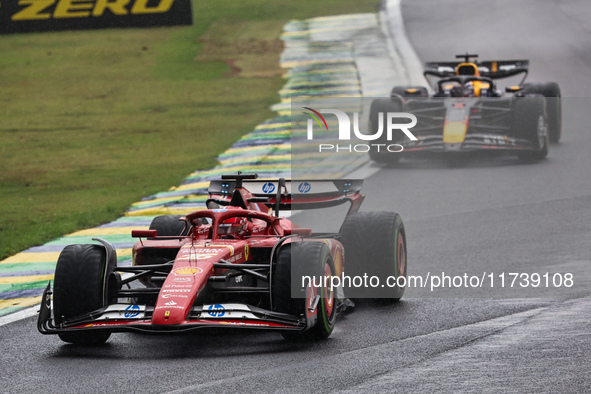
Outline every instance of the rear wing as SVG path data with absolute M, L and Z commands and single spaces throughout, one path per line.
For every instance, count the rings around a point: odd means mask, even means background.
M 359 179 L 314 180 L 294 180 L 276 179 L 258 180 L 245 178 L 237 179 L 231 179 L 232 175 L 228 175 L 219 180 L 212 180 L 208 190 L 210 197 L 208 202 L 215 202 L 221 205 L 236 205 L 246 207 L 256 204 L 275 209 L 277 214 L 281 210 L 319 209 L 350 203 L 351 205 L 349 213 L 356 212 L 364 198 L 360 193 L 364 181 Z M 244 201 L 244 205 L 240 204 L 240 200 Z
M 472 62 L 477 66 L 481 76 L 493 79 L 499 79 L 521 74 L 525 74 L 524 79 L 528 72 L 529 66 L 529 60 L 500 60 L 498 61 L 492 61 Z M 453 62 L 426 62 L 424 68 L 425 68 L 424 75 L 427 76 L 429 75 L 442 78 L 448 77 L 456 75 L 456 68 L 462 61 L 455 61 Z

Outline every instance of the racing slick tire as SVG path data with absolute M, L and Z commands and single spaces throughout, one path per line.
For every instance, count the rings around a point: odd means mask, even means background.
M 420 86 L 395 86 L 391 92 L 391 97 L 398 95 L 402 97 L 410 97 L 408 98 L 417 97 L 421 97 L 425 98 L 429 96 L 427 88 Z
M 89 244 L 87 245 L 72 245 L 66 246 L 59 256 L 55 272 L 53 296 L 54 316 L 55 323 L 58 327 L 67 319 L 86 314 L 105 306 L 116 298 L 117 286 L 115 270 L 116 266 L 116 258 L 108 262 L 105 248 L 100 245 Z M 110 331 L 102 330 L 86 331 L 59 333 L 59 337 L 65 342 L 81 345 L 94 345 L 106 342 L 110 336 Z
M 362 298 L 375 300 L 388 299 L 397 301 L 402 298 L 406 285 L 407 266 L 406 237 L 403 221 L 397 213 L 389 212 L 357 212 L 346 217 L 340 231 L 340 240 L 345 249 L 345 265 L 344 274 L 345 296 L 349 298 Z M 364 278 L 362 287 L 354 284 L 359 282 L 359 278 Z M 346 281 L 351 280 L 351 285 Z M 372 277 L 377 277 L 378 281 Z
M 172 237 L 188 235 L 190 228 L 184 220 L 181 221 L 182 215 L 161 215 L 154 218 L 149 226 L 149 230 L 156 230 L 158 236 L 165 236 Z M 174 259 L 174 255 L 164 254 L 155 254 L 148 257 L 143 257 L 144 264 L 165 264 Z M 138 304 L 155 305 L 156 301 L 156 297 L 153 295 L 142 295 L 131 299 Z M 143 276 L 138 280 L 148 288 L 157 288 L 162 285 L 154 283 L 151 276 Z
M 561 92 L 559 85 L 555 82 L 550 82 L 546 83 L 528 83 L 524 84 L 523 94 L 540 94 L 547 98 L 546 102 L 549 128 L 549 138 L 551 143 L 556 143 L 561 139 L 562 123 Z
M 382 114 L 382 122 L 384 128 L 386 124 L 386 119 L 384 115 L 389 112 L 402 112 L 402 100 L 396 96 L 391 98 L 382 98 L 373 100 L 370 107 L 369 125 L 369 129 L 371 133 L 375 134 L 379 128 L 380 114 Z M 370 159 L 378 163 L 393 164 L 397 163 L 400 159 L 400 154 L 397 152 L 379 152 L 373 149 L 369 151 Z M 380 139 L 375 142 L 386 144 L 390 142 L 385 138 L 384 133 Z
M 524 161 L 531 162 L 539 161 L 547 156 L 549 147 L 549 131 L 547 114 L 546 109 L 546 99 L 540 95 L 535 96 L 516 97 L 513 102 L 513 134 L 518 138 L 530 140 L 536 146 L 536 150 L 519 152 L 517 154 L 518 158 Z
M 313 282 L 304 287 L 301 279 L 305 276 L 319 280 L 322 277 L 335 275 L 335 266 L 329 249 L 324 242 L 294 242 L 284 246 L 279 250 L 272 273 L 271 293 L 273 310 L 296 316 L 306 316 L 307 310 L 315 301 L 311 294 Z M 335 294 L 335 290 L 330 288 L 330 281 L 322 282 L 316 290 L 321 294 L 316 307 L 317 315 L 316 324 L 306 331 L 283 331 L 282 334 L 285 339 L 327 339 L 331 334 L 335 325 L 337 313 Z M 293 297 L 297 293 L 298 297 Z
M 187 235 L 189 229 L 185 221 L 179 220 L 184 216 L 180 215 L 162 215 L 154 218 L 151 223 L 149 229 L 152 230 L 156 230 L 158 236 L 178 236 Z

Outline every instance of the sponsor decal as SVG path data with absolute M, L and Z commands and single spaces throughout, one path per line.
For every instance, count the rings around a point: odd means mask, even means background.
M 311 187 L 310 183 L 306 182 L 301 182 L 298 187 L 298 191 L 301 193 L 307 193 L 311 191 Z
M 173 281 L 178 282 L 186 282 L 193 281 L 193 278 L 187 277 L 175 277 L 173 280 Z M 173 286 L 175 285 L 170 285 Z
M 190 0 L 13 0 L 11 1 L 2 1 L 0 11 L 0 33 L 5 33 L 73 29 L 89 29 L 111 27 L 140 27 L 187 24 L 192 24 L 192 9 Z
M 228 321 L 220 321 L 219 324 L 226 325 L 245 325 L 249 324 L 245 322 L 239 322 L 241 321 L 236 322 Z
M 194 253 L 200 254 L 207 253 L 205 254 L 219 253 L 223 251 L 225 249 L 209 248 L 199 248 L 194 251 Z
M 224 250 L 220 248 L 226 248 L 230 250 L 230 255 L 234 255 L 234 248 L 232 245 L 216 244 L 211 244 L 209 245 L 197 245 L 201 249 L 197 249 L 193 246 L 185 246 L 181 249 L 180 254 L 182 255 L 186 255 L 190 253 L 220 253 Z M 180 257 L 176 259 L 180 259 Z
M 92 323 L 94 324 L 90 324 L 82 326 L 83 327 L 103 327 L 110 326 L 113 324 L 109 323 Z
M 268 182 L 264 184 L 262 188 L 263 193 L 269 194 L 274 192 L 275 190 L 275 186 L 272 182 Z
M 351 131 L 351 124 L 353 129 L 354 138 L 364 141 L 374 141 L 379 140 L 383 143 L 363 144 L 329 144 L 323 143 L 318 145 L 318 152 L 341 152 L 339 151 L 366 153 L 372 150 L 378 151 L 400 152 L 404 149 L 402 145 L 385 143 L 393 140 L 393 135 L 395 131 L 401 131 L 412 141 L 418 140 L 409 129 L 417 125 L 417 117 L 409 113 L 399 112 L 385 113 L 379 113 L 377 129 L 373 134 L 362 133 L 359 128 L 359 112 L 353 112 L 353 122 L 351 122 L 348 114 L 343 111 L 335 109 L 321 109 L 319 112 L 308 107 L 302 107 L 312 111 L 317 115 L 330 114 L 336 116 L 338 123 L 338 141 L 351 141 L 353 138 Z M 307 124 L 307 140 L 314 140 L 313 119 L 308 119 Z M 322 124 L 313 115 L 309 114 L 320 126 L 322 132 Z M 325 131 L 328 132 L 328 128 L 324 117 L 321 117 L 325 127 Z M 407 119 L 410 121 L 403 123 L 396 123 L 401 119 Z M 385 142 L 383 135 L 385 135 Z
M 242 259 L 242 253 L 239 253 L 234 256 L 230 258 L 229 257 L 226 261 L 230 263 L 234 263 L 234 262 Z
M 164 294 L 160 297 L 164 299 L 175 298 L 186 298 L 190 297 L 188 295 L 180 294 Z
M 133 318 L 138 316 L 140 312 L 140 308 L 138 305 L 132 304 L 125 308 L 124 318 Z
M 159 306 L 155 308 L 155 310 L 162 309 L 185 309 L 185 308 L 181 306 L 170 305 L 166 305 L 164 306 Z
M 496 145 L 515 145 L 514 140 L 512 139 L 510 140 L 507 136 L 493 135 L 483 135 L 482 138 L 483 143 L 487 144 Z
M 190 288 L 192 287 L 192 283 L 174 284 L 174 283 L 172 284 L 166 284 L 162 287 L 165 289 L 176 288 Z M 174 278 L 174 281 L 177 281 L 175 280 L 180 278 Z M 179 279 L 183 279 L 185 278 L 181 278 Z
M 255 322 L 251 321 L 247 322 L 237 321 L 220 321 L 219 324 L 230 325 L 245 325 L 264 326 L 270 326 L 270 324 L 269 323 L 259 322 Z M 278 325 L 276 326 L 280 326 L 282 325 Z
M 244 250 L 245 260 L 248 260 L 249 258 L 249 245 L 245 245 Z
M 202 273 L 203 271 L 201 268 L 197 267 L 185 267 L 181 268 L 178 268 L 172 271 L 174 275 L 186 276 L 190 276 Z
M 191 291 L 190 287 L 189 289 L 165 289 L 161 291 L 163 292 L 182 293 L 185 292 L 191 292 Z
M 219 304 L 213 304 L 208 307 L 208 312 L 209 316 L 214 317 L 223 317 L 225 314 L 225 309 L 223 305 Z
M 214 209 L 211 211 L 216 212 L 225 212 L 228 210 L 226 209 Z
M 170 305 L 168 306 L 177 305 L 177 303 L 173 300 L 171 300 L 167 302 L 166 301 L 165 305 Z
M 195 250 L 191 249 L 191 250 L 184 249 L 177 258 L 177 260 L 200 260 L 209 259 L 216 256 L 218 253 L 223 252 L 224 249 L 215 249 L 201 248 Z

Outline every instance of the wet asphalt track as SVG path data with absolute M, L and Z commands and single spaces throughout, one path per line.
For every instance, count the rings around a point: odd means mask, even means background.
M 0 327 L 2 346 L 0 381 L 5 392 L 168 392 L 352 391 L 449 392 L 453 391 L 590 392 L 591 298 L 589 294 L 591 235 L 591 132 L 591 99 L 565 99 L 563 140 L 552 147 L 548 159 L 538 164 L 520 164 L 510 158 L 474 158 L 462 165 L 436 160 L 407 161 L 396 168 L 384 168 L 366 181 L 364 210 L 396 210 L 404 217 L 408 237 L 409 271 L 415 275 L 445 273 L 450 275 L 517 272 L 572 272 L 576 286 L 543 292 L 502 289 L 483 295 L 470 288 L 432 292 L 426 289 L 408 289 L 405 301 L 395 305 L 359 305 L 356 311 L 341 318 L 332 337 L 323 343 L 291 344 L 272 333 L 213 332 L 169 337 L 118 333 L 104 346 L 88 349 L 65 346 L 56 337 L 38 335 L 33 318 Z M 456 53 L 477 52 L 484 58 L 531 58 L 531 81 L 559 81 L 566 97 L 589 97 L 591 66 L 591 8 L 586 1 L 498 1 L 448 0 L 442 10 L 440 0 L 417 0 L 402 2 L 409 37 L 422 60 L 447 60 Z

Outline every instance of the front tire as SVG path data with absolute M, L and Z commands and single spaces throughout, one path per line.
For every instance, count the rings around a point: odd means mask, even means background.
M 302 286 L 302 277 L 307 276 L 313 278 L 318 278 L 335 275 L 335 266 L 329 248 L 322 242 L 295 242 L 282 247 L 278 254 L 273 271 L 272 286 L 271 284 L 273 310 L 297 316 L 307 316 L 307 310 L 314 301 L 314 289 L 310 286 Z M 285 331 L 281 333 L 285 339 L 327 339 L 331 334 L 335 325 L 337 313 L 335 291 L 323 283 L 316 290 L 320 295 L 316 308 L 317 320 L 313 327 L 306 331 Z
M 546 97 L 549 132 L 549 139 L 551 143 L 558 143 L 561 137 L 562 127 L 562 118 L 561 93 L 559 85 L 555 82 L 547 82 L 549 83 L 529 84 L 525 84 L 523 91 L 524 94 L 540 94 Z
M 55 272 L 53 297 L 54 313 L 54 319 L 57 327 L 66 320 L 81 315 L 89 313 L 106 305 L 115 296 L 113 292 L 119 290 L 111 288 L 116 282 L 113 277 L 116 266 L 116 259 L 112 259 L 108 263 L 105 247 L 98 245 L 69 245 L 60 253 Z M 93 345 L 106 342 L 110 336 L 110 332 L 103 330 L 87 331 L 61 333 L 57 335 L 65 342 L 81 345 Z
M 345 295 L 350 298 L 391 299 L 397 301 L 402 298 L 405 289 L 407 270 L 407 259 L 406 236 L 403 221 L 398 214 L 391 212 L 357 212 L 346 217 L 340 231 L 341 242 L 345 248 L 345 275 L 351 279 L 365 277 L 370 278 L 370 285 L 361 287 L 353 286 L 348 287 Z M 379 277 L 379 283 L 372 282 L 371 277 Z
M 519 138 L 531 141 L 536 149 L 517 153 L 518 158 L 524 161 L 531 162 L 539 161 L 547 156 L 549 147 L 549 129 L 546 110 L 546 99 L 542 96 L 528 96 L 524 97 L 516 97 L 513 106 L 513 134 Z

